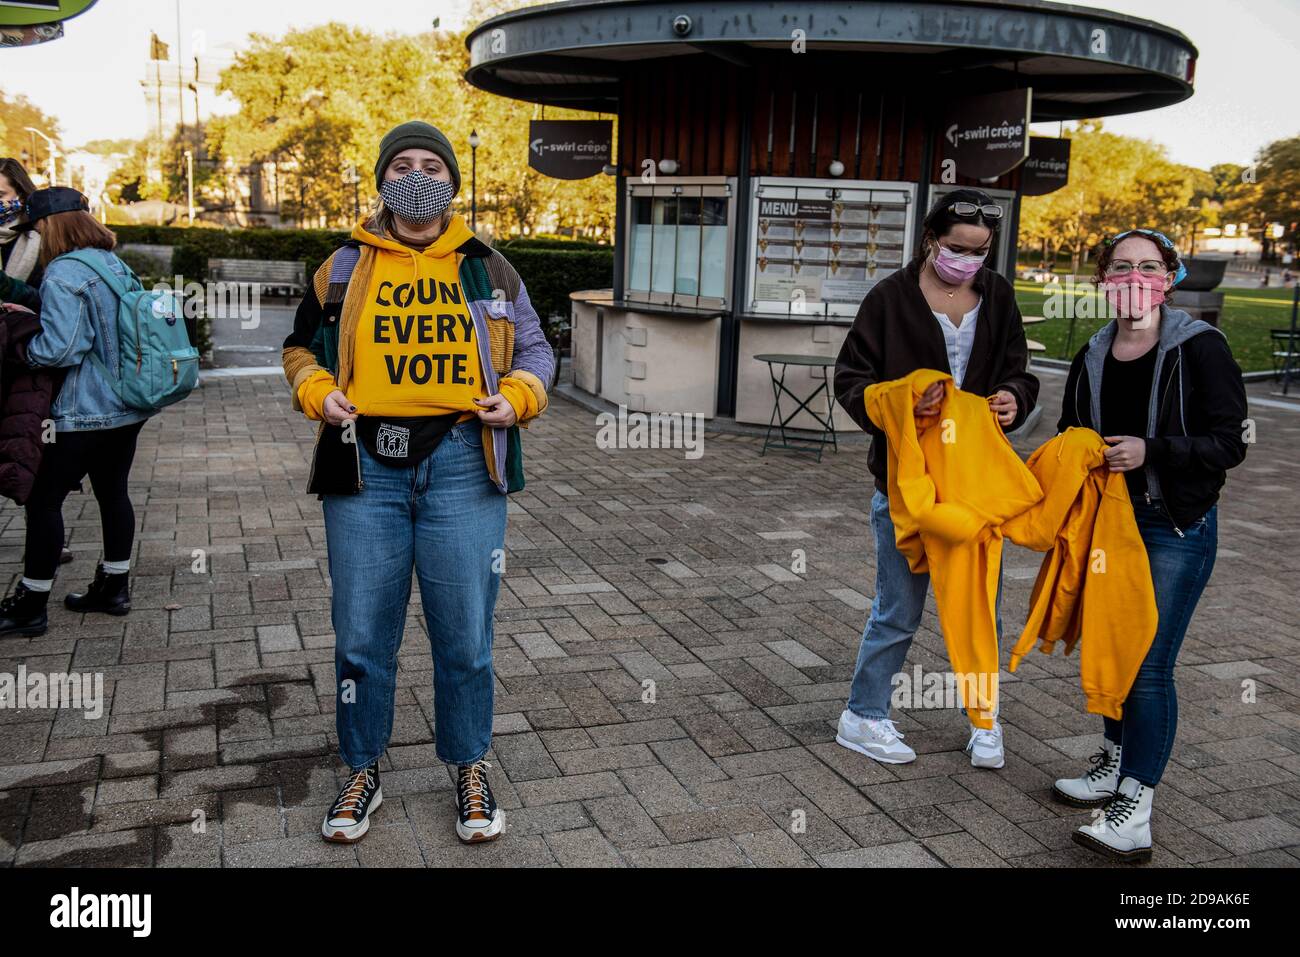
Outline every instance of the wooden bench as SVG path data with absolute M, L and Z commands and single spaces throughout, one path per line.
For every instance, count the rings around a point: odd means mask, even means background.
M 282 295 L 287 298 L 304 293 L 306 283 L 305 264 L 299 261 L 224 259 L 208 259 L 208 278 L 212 281 L 257 284 L 260 291 L 273 295 Z

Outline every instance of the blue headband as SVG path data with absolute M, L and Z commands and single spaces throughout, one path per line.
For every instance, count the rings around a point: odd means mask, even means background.
M 1118 234 L 1110 240 L 1109 245 L 1113 246 L 1129 235 L 1138 234 L 1150 237 L 1157 241 L 1160 245 L 1174 252 L 1177 263 L 1177 269 L 1171 288 L 1176 286 L 1187 276 L 1187 270 L 1176 250 L 1176 248 L 1171 240 L 1161 232 L 1148 229 L 1131 229 Z

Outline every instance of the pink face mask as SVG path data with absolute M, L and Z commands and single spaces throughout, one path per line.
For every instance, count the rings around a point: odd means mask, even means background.
M 1113 311 L 1118 318 L 1131 320 L 1141 319 L 1164 302 L 1166 294 L 1164 287 L 1165 276 L 1145 276 L 1135 273 L 1120 282 L 1110 281 L 1103 283 L 1102 287 Z
M 984 264 L 988 254 L 958 254 L 938 244 L 933 263 L 935 271 L 944 282 L 952 284 L 961 284 L 972 278 Z

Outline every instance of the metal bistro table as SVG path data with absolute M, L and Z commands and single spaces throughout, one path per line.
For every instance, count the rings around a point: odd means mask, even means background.
M 825 445 L 830 444 L 838 452 L 833 419 L 833 399 L 827 369 L 833 368 L 836 361 L 833 357 L 791 354 L 756 354 L 754 359 L 768 364 L 774 396 L 774 406 L 765 437 L 762 455 L 770 448 L 802 452 L 815 452 L 819 463 Z M 820 383 L 810 395 L 801 399 L 785 385 L 786 370 L 790 365 L 821 370 Z M 806 412 L 822 426 L 821 435 L 815 438 L 787 434 L 787 426 L 800 411 Z M 781 405 L 782 392 L 794 401 L 797 407 L 788 415 L 782 416 Z M 810 406 L 824 391 L 826 398 L 826 411 L 824 417 Z M 772 441 L 773 428 L 780 432 L 780 443 Z M 778 364 L 781 368 L 778 376 L 777 369 Z

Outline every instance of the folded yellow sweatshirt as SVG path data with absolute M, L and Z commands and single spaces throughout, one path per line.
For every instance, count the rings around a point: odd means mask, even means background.
M 991 729 L 996 712 L 999 659 L 996 626 L 996 600 L 1003 542 L 1001 524 L 1035 505 L 1044 496 L 1038 482 L 1013 450 L 984 397 L 957 390 L 950 375 L 933 370 L 919 370 L 904 378 L 868 386 L 865 395 L 867 414 L 888 439 L 887 488 L 897 547 L 907 558 L 912 572 L 930 572 L 943 635 L 968 716 L 974 726 Z M 935 381 L 944 383 L 944 396 L 938 415 L 918 418 L 913 411 L 916 401 Z
M 1011 656 L 1009 667 L 1012 672 L 1035 643 L 1049 655 L 1057 642 L 1063 642 L 1067 655 L 1080 643 L 1080 674 L 1088 711 L 1119 720 L 1123 703 L 1154 638 L 1158 619 L 1149 561 L 1137 527 L 1124 475 L 1106 469 L 1104 455 L 1107 446 L 1098 432 L 1072 427 L 1033 452 L 1027 464 L 1046 492 L 1044 500 L 1002 526 L 1006 536 L 1021 545 L 1047 553 L 1035 581 L 1028 620 Z

